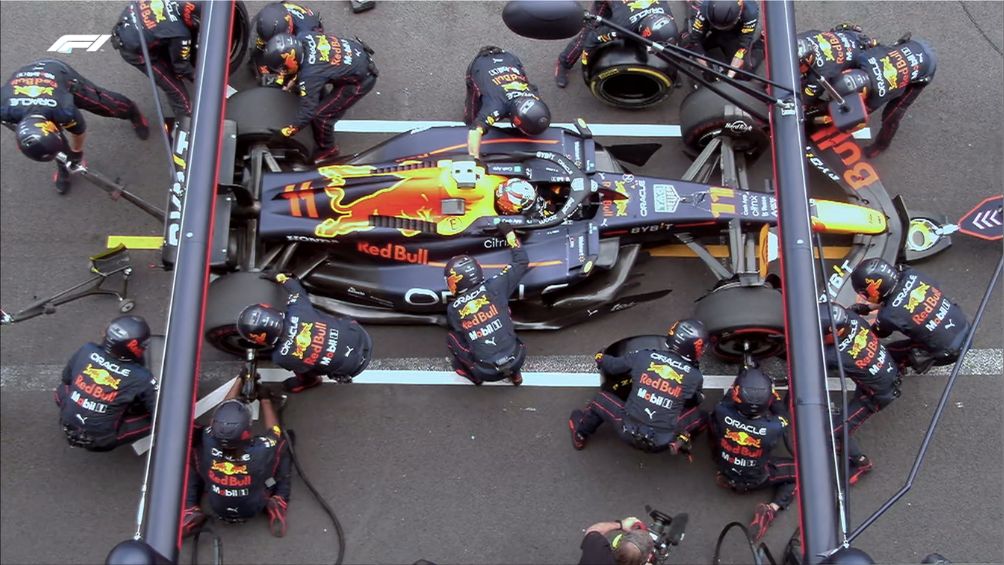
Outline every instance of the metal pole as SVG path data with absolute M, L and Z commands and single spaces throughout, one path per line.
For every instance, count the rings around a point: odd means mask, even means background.
M 169 311 L 164 358 L 161 374 L 161 388 L 154 429 L 148 501 L 143 531 L 144 539 L 157 553 L 176 563 L 180 546 L 180 524 L 185 487 L 192 426 L 192 416 L 203 334 L 203 316 L 208 272 L 217 171 L 228 74 L 230 34 L 234 6 L 232 2 L 203 2 L 203 17 L 200 31 L 190 158 L 181 223 L 181 237 Z
M 812 232 L 810 227 L 805 159 L 804 114 L 800 103 L 787 92 L 774 92 L 775 96 L 786 101 L 782 104 L 775 104 L 771 109 L 775 182 L 779 207 L 781 258 L 793 424 L 796 440 L 795 450 L 802 543 L 805 564 L 819 563 L 826 552 L 837 545 L 838 515 L 833 480 L 835 469 L 831 451 L 830 422 L 822 339 L 817 304 L 818 285 L 814 265 Z M 789 0 L 763 2 L 767 47 L 768 76 L 792 91 L 797 93 L 800 77 L 794 49 L 795 25 L 793 3 Z

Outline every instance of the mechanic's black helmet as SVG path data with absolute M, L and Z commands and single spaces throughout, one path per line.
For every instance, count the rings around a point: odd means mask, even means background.
M 551 117 L 549 109 L 541 100 L 531 97 L 527 97 L 516 101 L 517 106 L 512 119 L 513 125 L 523 133 L 527 135 L 538 135 L 542 133 L 549 127 Z
M 262 64 L 268 68 L 269 72 L 281 75 L 289 75 L 298 73 L 303 57 L 303 50 L 302 43 L 295 36 L 285 33 L 280 33 L 268 40 L 261 58 Z
M 468 255 L 459 255 L 450 259 L 444 269 L 444 275 L 451 293 L 456 294 L 465 292 L 481 284 L 484 280 L 484 275 L 481 267 L 477 261 L 472 257 Z
M 254 345 L 265 348 L 274 346 L 282 334 L 284 317 L 282 312 L 265 304 L 253 304 L 242 310 L 238 317 L 237 324 L 238 333 L 246 340 Z
M 656 43 L 663 44 L 677 44 L 679 35 L 677 26 L 674 19 L 664 14 L 651 14 L 641 20 L 639 28 L 642 36 Z
M 259 13 L 257 23 L 257 33 L 262 42 L 267 42 L 278 34 L 292 34 L 294 30 L 294 23 L 291 15 L 281 2 L 267 4 Z
M 251 412 L 245 403 L 237 399 L 231 399 L 225 401 L 218 406 L 213 415 L 209 434 L 219 443 L 220 447 L 226 450 L 234 450 L 246 446 L 251 439 Z
M 871 78 L 868 72 L 860 69 L 849 69 L 842 72 L 838 80 L 835 82 L 834 87 L 841 95 L 849 95 L 859 93 L 867 96 L 867 89 L 871 84 Z
M 67 152 L 67 144 L 62 130 L 56 123 L 41 115 L 31 115 L 24 118 L 19 122 L 16 130 L 18 147 L 23 154 L 29 158 L 37 161 L 44 162 L 53 160 L 59 152 Z
M 823 335 L 831 334 L 831 326 L 836 328 L 838 335 L 848 327 L 849 319 L 847 311 L 843 306 L 835 303 L 821 303 L 819 307 L 820 322 Z
M 709 336 L 702 322 L 695 319 L 683 319 L 674 323 L 667 332 L 667 345 L 670 350 L 691 363 L 698 362 L 703 353 L 704 348 Z
M 107 326 L 103 343 L 103 347 L 108 354 L 117 358 L 125 360 L 141 361 L 148 346 L 151 333 L 148 323 L 142 317 L 129 315 L 116 318 Z
M 879 303 L 885 300 L 892 292 L 899 280 L 899 274 L 893 265 L 879 258 L 873 258 L 864 261 L 854 269 L 851 279 L 853 287 L 857 293 L 863 296 L 870 302 Z
M 707 14 L 709 23 L 712 28 L 719 30 L 729 30 L 735 27 L 741 17 L 743 4 L 743 0 L 709 0 L 707 3 Z
M 757 367 L 742 369 L 734 382 L 731 393 L 734 402 L 738 411 L 743 415 L 750 418 L 757 418 L 766 413 L 774 397 L 773 383 L 769 377 Z

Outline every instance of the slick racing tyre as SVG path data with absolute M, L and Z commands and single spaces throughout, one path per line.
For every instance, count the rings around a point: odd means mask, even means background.
M 237 272 L 224 275 L 211 283 L 207 294 L 205 312 L 205 334 L 207 341 L 217 349 L 243 358 L 250 344 L 239 335 L 236 324 L 240 312 L 247 306 L 260 303 L 267 304 L 282 310 L 286 304 L 287 294 L 280 285 L 260 277 L 260 273 Z M 258 357 L 267 357 L 271 350 L 258 349 Z
M 612 344 L 603 350 L 604 355 L 623 356 L 630 352 L 645 349 L 668 351 L 665 335 L 640 335 L 622 339 Z M 600 369 L 601 381 L 601 390 L 611 392 L 626 401 L 632 387 L 632 376 L 630 371 L 622 373 L 611 373 Z
M 695 317 L 703 322 L 710 336 L 712 351 L 726 361 L 742 361 L 746 345 L 754 359 L 766 358 L 782 354 L 785 350 L 785 329 L 781 291 L 766 286 L 746 287 L 729 285 L 718 288 L 698 301 L 696 306 Z
M 597 48 L 595 53 L 591 54 L 589 64 L 583 67 L 583 78 L 594 97 L 609 105 L 625 109 L 643 109 L 659 103 L 670 95 L 677 76 L 677 69 L 672 65 L 649 53 L 642 47 L 615 41 Z
M 680 115 L 682 137 L 686 147 L 696 155 L 716 136 L 725 134 L 733 138 L 735 149 L 753 155 L 759 155 L 769 144 L 767 125 L 739 110 L 730 102 L 714 91 L 703 86 L 688 95 L 681 104 Z M 768 107 L 763 102 L 729 84 L 720 81 L 713 84 L 715 87 L 740 102 L 766 116 Z
M 313 154 L 315 147 L 311 128 L 305 128 L 291 138 L 282 138 L 275 133 L 295 120 L 299 105 L 299 101 L 297 96 L 277 88 L 253 87 L 235 93 L 228 99 L 226 107 L 226 119 L 235 121 L 237 125 L 237 144 L 252 143 L 258 141 L 269 141 L 270 146 L 288 145 L 308 156 Z

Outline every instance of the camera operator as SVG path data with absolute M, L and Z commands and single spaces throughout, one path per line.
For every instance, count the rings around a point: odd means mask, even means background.
M 628 517 L 621 520 L 595 523 L 588 528 L 580 546 L 582 553 L 578 565 L 643 565 L 649 562 L 654 550 L 654 543 L 644 523 L 636 517 Z
M 772 410 L 772 403 L 779 400 L 770 378 L 758 368 L 750 367 L 741 369 L 732 387 L 715 408 L 710 421 L 713 444 L 712 452 L 719 469 L 716 476 L 717 485 L 741 493 L 775 486 L 772 502 L 758 504 L 749 532 L 755 544 L 763 538 L 777 513 L 791 504 L 796 489 L 794 461 L 790 458 L 771 456 L 773 449 L 782 440 L 788 424 L 787 419 Z
M 703 377 L 697 366 L 708 336 L 701 321 L 686 318 L 673 324 L 668 331 L 667 340 L 668 352 L 649 349 L 633 351 L 621 358 L 597 352 L 596 359 L 600 369 L 614 373 L 631 373 L 632 388 L 626 402 L 622 402 L 616 395 L 602 390 L 583 410 L 573 410 L 568 421 L 573 447 L 578 450 L 584 449 L 587 438 L 605 421 L 612 423 L 621 439 L 638 449 L 652 453 L 668 450 L 673 454 L 689 450 L 691 436 L 702 430 L 707 424 L 706 415 L 698 409 L 703 397 L 702 391 Z
M 268 514 L 270 531 L 274 537 L 284 537 L 287 528 L 286 517 L 291 488 L 290 457 L 286 448 L 286 441 L 281 433 L 275 408 L 268 389 L 259 389 L 258 394 L 263 422 L 267 431 L 265 435 L 251 436 L 251 412 L 247 405 L 237 398 L 242 383 L 241 379 L 237 379 L 225 399 L 215 410 L 211 424 L 195 437 L 201 439 L 201 445 L 193 447 L 189 466 L 185 508 L 183 516 L 182 531 L 184 536 L 193 535 L 207 519 L 199 504 L 205 485 L 209 485 L 208 494 L 210 510 L 220 519 L 232 523 L 243 522 L 264 511 Z

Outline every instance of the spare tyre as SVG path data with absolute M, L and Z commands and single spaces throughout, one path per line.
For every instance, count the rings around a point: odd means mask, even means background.
M 613 41 L 594 50 L 587 65 L 583 67 L 583 78 L 594 97 L 609 105 L 626 109 L 640 109 L 649 107 L 662 101 L 670 95 L 678 72 L 675 66 L 648 52 L 644 47 L 620 41 Z
M 263 303 L 284 310 L 288 294 L 281 286 L 269 280 L 261 278 L 260 273 L 244 272 L 236 272 L 221 276 L 210 284 L 207 295 L 204 320 L 205 336 L 208 342 L 217 349 L 243 358 L 246 351 L 252 345 L 241 337 L 237 330 L 236 322 L 240 312 L 249 305 Z M 268 357 L 272 349 L 262 349 L 257 345 L 258 357 Z
M 702 321 L 710 336 L 712 351 L 722 359 L 733 362 L 742 361 L 746 347 L 755 360 L 783 354 L 786 346 L 783 302 L 781 292 L 768 286 L 746 287 L 733 285 L 720 287 L 698 301 L 695 310 L 695 317 Z
M 681 104 L 680 115 L 682 138 L 686 147 L 697 154 L 717 135 L 728 135 L 736 141 L 734 147 L 738 150 L 757 155 L 769 145 L 768 124 L 750 115 L 707 87 L 703 86 L 688 95 Z M 767 105 L 762 101 L 730 84 L 719 81 L 714 83 L 714 87 L 727 94 L 739 102 L 765 116 L 768 112 Z

